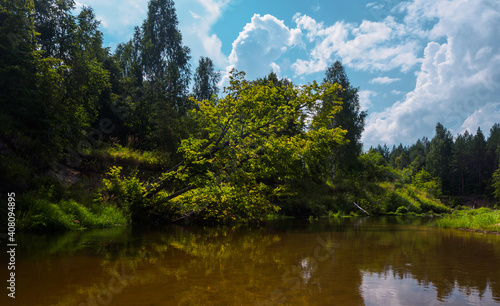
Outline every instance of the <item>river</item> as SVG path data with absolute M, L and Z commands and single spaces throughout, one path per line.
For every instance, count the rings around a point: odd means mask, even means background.
M 169 305 L 452 305 L 500 305 L 500 235 L 477 233 L 433 227 L 433 218 L 403 217 L 366 217 L 361 218 L 306 220 L 289 220 L 269 223 L 261 227 L 240 225 L 224 227 L 204 227 L 189 225 L 173 225 L 153 229 L 122 227 L 45 235 L 18 234 L 18 247 L 16 257 L 16 300 L 3 305 Z

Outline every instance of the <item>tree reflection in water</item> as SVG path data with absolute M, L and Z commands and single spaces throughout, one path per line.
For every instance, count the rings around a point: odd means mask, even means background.
M 423 225 L 427 220 L 420 218 L 366 218 L 362 219 L 321 221 L 314 223 L 294 221 L 270 224 L 261 228 L 242 226 L 214 228 L 171 226 L 162 230 L 133 230 L 123 228 L 112 231 L 92 231 L 68 234 L 57 237 L 24 236 L 24 249 L 18 262 L 19 292 L 31 292 L 35 294 L 20 294 L 19 298 L 25 305 L 116 305 L 215 304 L 243 305 L 300 304 L 375 305 L 389 301 L 397 301 L 401 304 L 479 301 L 486 304 L 500 302 L 500 236 L 437 229 Z

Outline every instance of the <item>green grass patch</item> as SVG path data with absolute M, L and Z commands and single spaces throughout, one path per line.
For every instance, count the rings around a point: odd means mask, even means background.
M 161 165 L 165 163 L 165 155 L 157 152 L 151 151 L 141 151 L 137 150 L 127 147 L 123 147 L 119 145 L 114 145 L 106 148 L 98 152 L 107 155 L 107 157 L 112 159 L 117 162 L 122 162 L 136 164 L 140 164 L 148 166 L 154 166 Z
M 361 215 L 365 215 L 351 203 L 355 202 L 360 206 L 371 214 L 395 214 L 400 215 L 409 214 L 413 215 L 428 214 L 437 214 L 446 213 L 451 210 L 437 198 L 428 192 L 420 189 L 412 185 L 399 182 L 393 182 L 385 181 L 381 182 L 359 181 L 355 179 L 348 179 L 344 180 L 337 180 L 334 187 L 335 193 L 333 197 L 334 201 L 337 205 L 333 207 L 333 212 L 339 211 L 343 211 L 347 213 L 353 211 Z
M 115 145 L 110 147 L 105 151 L 110 157 L 118 161 L 122 161 L 147 165 L 152 166 L 164 163 L 164 157 L 160 154 L 156 152 L 146 151 L 142 151 L 131 149 L 131 148 Z
M 423 213 L 445 213 L 451 210 L 438 199 L 431 194 L 427 192 L 417 188 L 414 186 L 407 184 L 385 182 L 379 184 L 385 191 L 385 201 L 386 205 L 385 209 L 385 213 L 389 213 L 391 212 L 403 214 L 408 213 L 422 214 Z
M 122 166 L 126 169 L 133 170 L 139 168 L 145 170 L 162 170 L 166 165 L 170 165 L 170 159 L 167 153 L 165 153 L 154 151 L 144 151 L 138 150 L 128 147 L 124 147 L 117 144 L 102 147 L 95 150 L 89 155 L 86 157 L 85 166 L 90 169 L 94 169 L 96 171 L 104 171 L 112 166 L 118 165 Z
M 121 210 L 111 205 L 102 205 L 89 208 L 82 205 L 73 200 L 62 200 L 56 204 L 46 199 L 36 199 L 31 202 L 18 221 L 18 226 L 20 230 L 29 231 L 48 231 L 73 230 L 87 228 L 100 228 L 109 227 L 126 224 L 128 220 Z
M 500 210 L 491 210 L 487 208 L 478 208 L 480 209 L 468 210 L 458 210 L 449 215 L 437 220 L 437 226 L 445 228 L 458 228 L 474 230 L 493 231 L 500 232 Z

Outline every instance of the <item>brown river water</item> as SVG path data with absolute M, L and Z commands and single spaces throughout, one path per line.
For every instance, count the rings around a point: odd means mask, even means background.
M 214 228 L 189 225 L 173 225 L 158 229 L 141 229 L 124 227 L 45 235 L 17 234 L 18 242 L 16 257 L 16 300 L 8 299 L 6 289 L 0 301 L 1 305 L 130 305 L 138 306 L 169 305 L 500 305 L 500 235 L 477 233 L 433 227 L 433 218 L 403 217 L 366 217 L 315 221 L 291 220 L 270 223 L 260 227 L 236 226 Z

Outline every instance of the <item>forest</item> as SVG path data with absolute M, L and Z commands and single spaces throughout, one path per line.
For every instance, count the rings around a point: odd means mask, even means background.
M 222 77 L 209 57 L 200 57 L 196 68 L 191 66 L 190 48 L 183 45 L 173 0 L 149 0 L 146 20 L 135 28 L 133 37 L 112 50 L 103 46 L 103 35 L 93 9 L 85 6 L 76 15 L 74 0 L 0 0 L 0 188 L 3 194 L 16 192 L 16 220 L 20 230 L 63 230 L 131 224 L 161 224 L 175 222 L 221 223 L 256 222 L 286 216 L 311 217 L 365 214 L 422 214 L 447 213 L 462 207 L 495 207 L 500 200 L 500 124 L 493 125 L 487 138 L 479 127 L 475 135 L 468 132 L 455 136 L 438 122 L 433 139 L 422 138 L 410 146 L 380 146 L 364 151 L 361 139 L 367 114 L 360 110 L 358 88 L 352 85 L 341 62 L 335 61 L 325 71 L 323 80 L 305 85 L 295 84 L 272 73 L 255 80 L 247 80 L 243 71 L 232 70 L 224 90 L 218 89 Z M 6 205 L 2 205 L 2 214 L 7 215 Z

